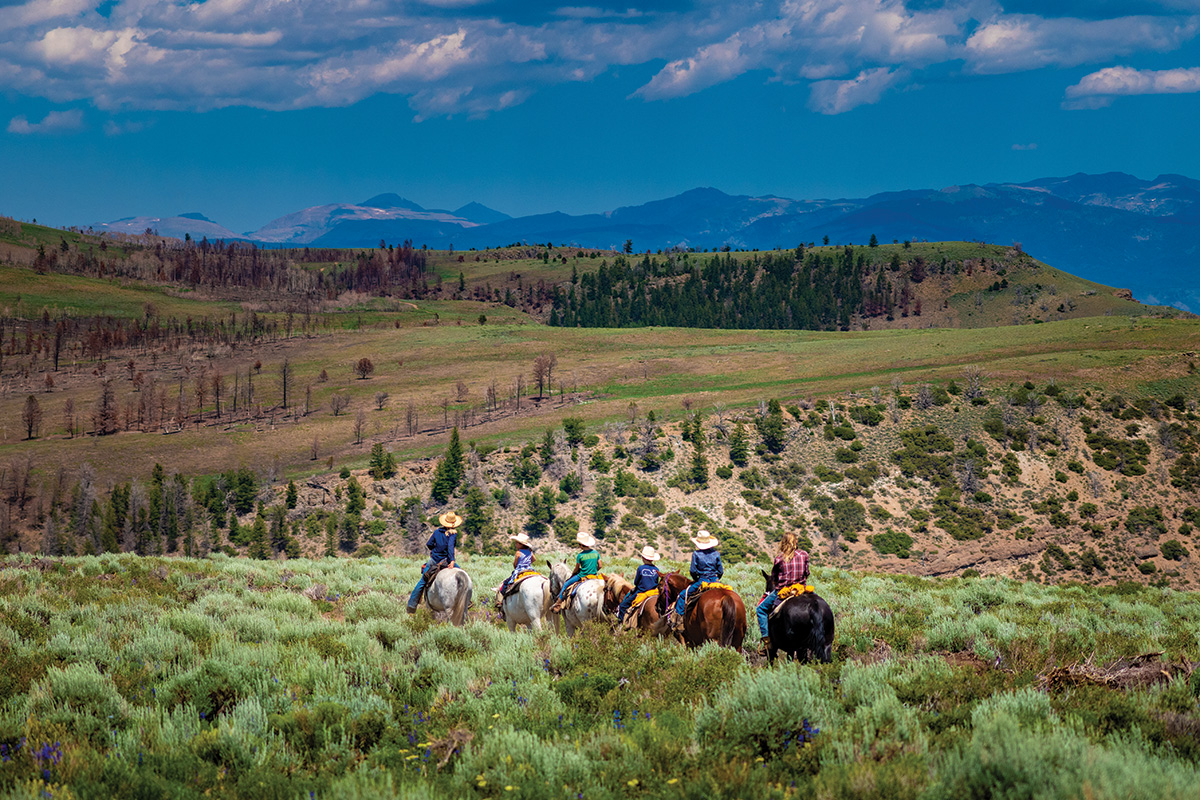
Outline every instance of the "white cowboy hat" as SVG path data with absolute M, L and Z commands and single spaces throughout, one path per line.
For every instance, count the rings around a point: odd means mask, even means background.
M 644 561 L 655 562 L 661 558 L 660 554 L 650 545 L 646 545 L 640 552 L 640 556 Z
M 702 550 L 712 548 L 718 546 L 718 540 L 710 534 L 707 530 L 701 529 L 696 536 L 691 539 L 697 548 Z
M 443 527 L 453 529 L 458 527 L 463 523 L 464 519 L 451 511 L 440 516 L 439 521 Z
M 581 530 L 576 537 L 576 541 L 585 547 L 592 548 L 596 547 L 596 539 L 591 535 Z
M 516 535 L 510 535 L 508 538 L 513 541 L 531 548 L 531 541 L 525 532 L 521 532 Z

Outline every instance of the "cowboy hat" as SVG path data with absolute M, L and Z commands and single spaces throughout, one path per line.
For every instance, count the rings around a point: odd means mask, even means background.
M 451 511 L 440 516 L 439 521 L 444 528 L 449 528 L 451 529 L 459 527 L 463 523 L 464 519 Z
M 596 546 L 596 539 L 591 535 L 581 530 L 576 537 L 577 542 L 585 547 L 592 548 Z
M 718 540 L 710 534 L 707 530 L 701 529 L 696 536 L 690 539 L 698 549 L 709 549 L 717 546 Z
M 644 561 L 655 562 L 661 558 L 660 554 L 650 545 L 646 545 L 640 552 L 640 556 Z
M 508 538 L 513 541 L 521 544 L 527 547 L 531 547 L 531 541 L 525 532 L 521 532 L 516 535 L 510 535 Z

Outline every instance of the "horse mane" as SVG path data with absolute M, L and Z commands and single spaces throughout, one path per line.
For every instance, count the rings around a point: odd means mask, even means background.
M 622 576 L 617 574 L 610 573 L 605 576 L 605 587 L 606 591 L 612 592 L 614 596 L 619 596 L 622 591 L 629 591 L 633 589 L 633 584 L 631 583 Z

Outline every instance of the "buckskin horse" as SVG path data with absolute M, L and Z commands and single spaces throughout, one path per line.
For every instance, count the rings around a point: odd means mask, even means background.
M 708 641 L 714 641 L 725 647 L 732 647 L 741 652 L 747 628 L 745 604 L 734 590 L 723 588 L 714 588 L 704 591 L 684 612 L 682 640 L 690 648 L 695 648 Z M 679 573 L 673 572 L 664 575 L 660 584 L 658 611 L 662 616 L 654 626 L 653 631 L 660 636 L 665 633 L 666 611 L 678 599 L 679 593 L 692 582 Z
M 633 628 L 639 631 L 650 630 L 658 620 L 660 615 L 657 608 L 657 597 L 652 597 L 642 602 L 639 607 L 631 607 L 623 626 Z M 605 596 L 605 609 L 607 613 L 615 614 L 620 603 L 628 592 L 633 591 L 633 586 L 629 581 L 618 575 L 610 575 L 606 577 Z M 659 597 L 662 591 L 660 578 Z
M 777 653 L 782 652 L 801 663 L 814 658 L 828 664 L 832 659 L 832 644 L 834 636 L 834 616 L 827 602 L 812 591 L 783 599 L 776 605 L 768 619 L 768 633 L 770 641 L 767 654 L 769 662 L 773 663 Z M 762 572 L 770 589 L 770 577 L 766 572 Z

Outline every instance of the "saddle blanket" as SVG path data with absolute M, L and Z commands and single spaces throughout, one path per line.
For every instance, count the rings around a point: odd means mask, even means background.
M 508 596 L 517 592 L 521 583 L 525 580 L 532 577 L 540 575 L 540 573 L 536 571 L 526 571 L 517 575 L 515 579 L 508 585 L 504 592 L 504 596 Z
M 814 586 L 799 583 L 795 583 L 787 586 L 779 590 L 777 595 L 780 601 L 801 595 L 807 593 L 811 593 L 815 592 Z
M 722 582 L 703 582 L 699 583 L 697 591 L 689 591 L 685 609 L 685 613 L 692 608 L 702 594 L 712 589 L 723 589 L 737 593 L 732 587 Z
M 574 597 L 574 596 L 585 582 L 592 580 L 605 580 L 606 576 L 602 574 L 594 574 L 592 575 L 585 575 L 577 582 L 571 586 L 564 600 L 569 600 Z

